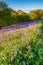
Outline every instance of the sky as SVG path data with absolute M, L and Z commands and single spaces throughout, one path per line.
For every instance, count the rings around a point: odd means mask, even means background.
M 3 1 L 7 3 L 9 7 L 10 7 L 15 10 L 18 10 L 19 9 L 23 11 L 28 12 L 32 10 L 41 9 L 43 9 L 43 0 L 0 0 L 1 1 Z

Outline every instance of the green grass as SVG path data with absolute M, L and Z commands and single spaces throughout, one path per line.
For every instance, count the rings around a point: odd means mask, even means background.
M 0 65 L 43 65 L 43 43 L 40 38 L 40 29 L 39 28 L 41 27 L 41 23 L 36 26 L 38 26 L 38 30 L 36 29 L 31 29 L 27 28 L 27 30 L 19 30 L 14 33 L 15 32 L 13 32 L 9 34 L 5 33 L 7 34 L 3 34 L 3 37 L 0 38 Z

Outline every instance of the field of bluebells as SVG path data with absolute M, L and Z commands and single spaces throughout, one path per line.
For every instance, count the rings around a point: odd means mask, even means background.
M 0 65 L 43 65 L 43 42 L 41 33 L 43 32 L 42 29 L 42 24 L 40 23 L 39 22 L 38 27 L 37 29 L 31 29 L 27 28 L 27 30 L 22 30 L 14 32 L 16 33 L 13 32 L 9 34 L 5 33 L 7 34 L 3 35 L 4 36 L 0 38 Z

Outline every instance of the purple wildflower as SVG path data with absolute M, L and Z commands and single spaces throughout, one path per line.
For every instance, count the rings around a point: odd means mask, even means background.
M 14 49 L 15 51 L 19 51 L 19 50 L 15 45 Z
M 15 59 L 14 58 L 14 54 L 11 55 L 11 60 Z
M 2 36 L 3 39 L 7 37 L 4 33 Z
M 23 38 L 27 37 L 23 34 L 22 37 Z
M 10 63 L 10 59 L 8 59 L 8 63 Z
M 24 38 L 26 37 L 27 36 L 21 33 L 19 35 L 23 38 Z
M 21 56 L 19 56 L 19 58 L 21 61 L 23 57 Z
M 28 49 L 30 49 L 30 46 L 28 46 Z
M 1 39 L 0 41 L 0 45 L 2 43 Z

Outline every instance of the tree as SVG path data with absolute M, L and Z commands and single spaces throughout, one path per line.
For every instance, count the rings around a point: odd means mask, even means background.
M 0 21 L 1 27 L 6 26 L 13 24 L 14 24 L 13 17 L 12 17 L 10 8 L 6 5 L 6 2 L 5 4 L 2 0 L 2 2 L 0 2 L 0 6 L 1 4 L 0 9 L 1 7 L 0 12 Z
M 29 14 L 31 19 L 35 20 L 36 19 L 43 19 L 43 10 L 39 9 L 41 10 L 35 10 L 30 12 Z
M 29 16 L 31 20 L 36 20 L 37 18 L 36 14 L 32 12 L 28 14 L 30 15 Z
M 7 4 L 5 2 L 1 1 L 0 4 L 0 9 L 4 9 L 7 8 Z
M 25 22 L 30 20 L 30 18 L 27 13 L 24 12 L 20 10 L 17 11 L 18 15 L 18 23 Z

